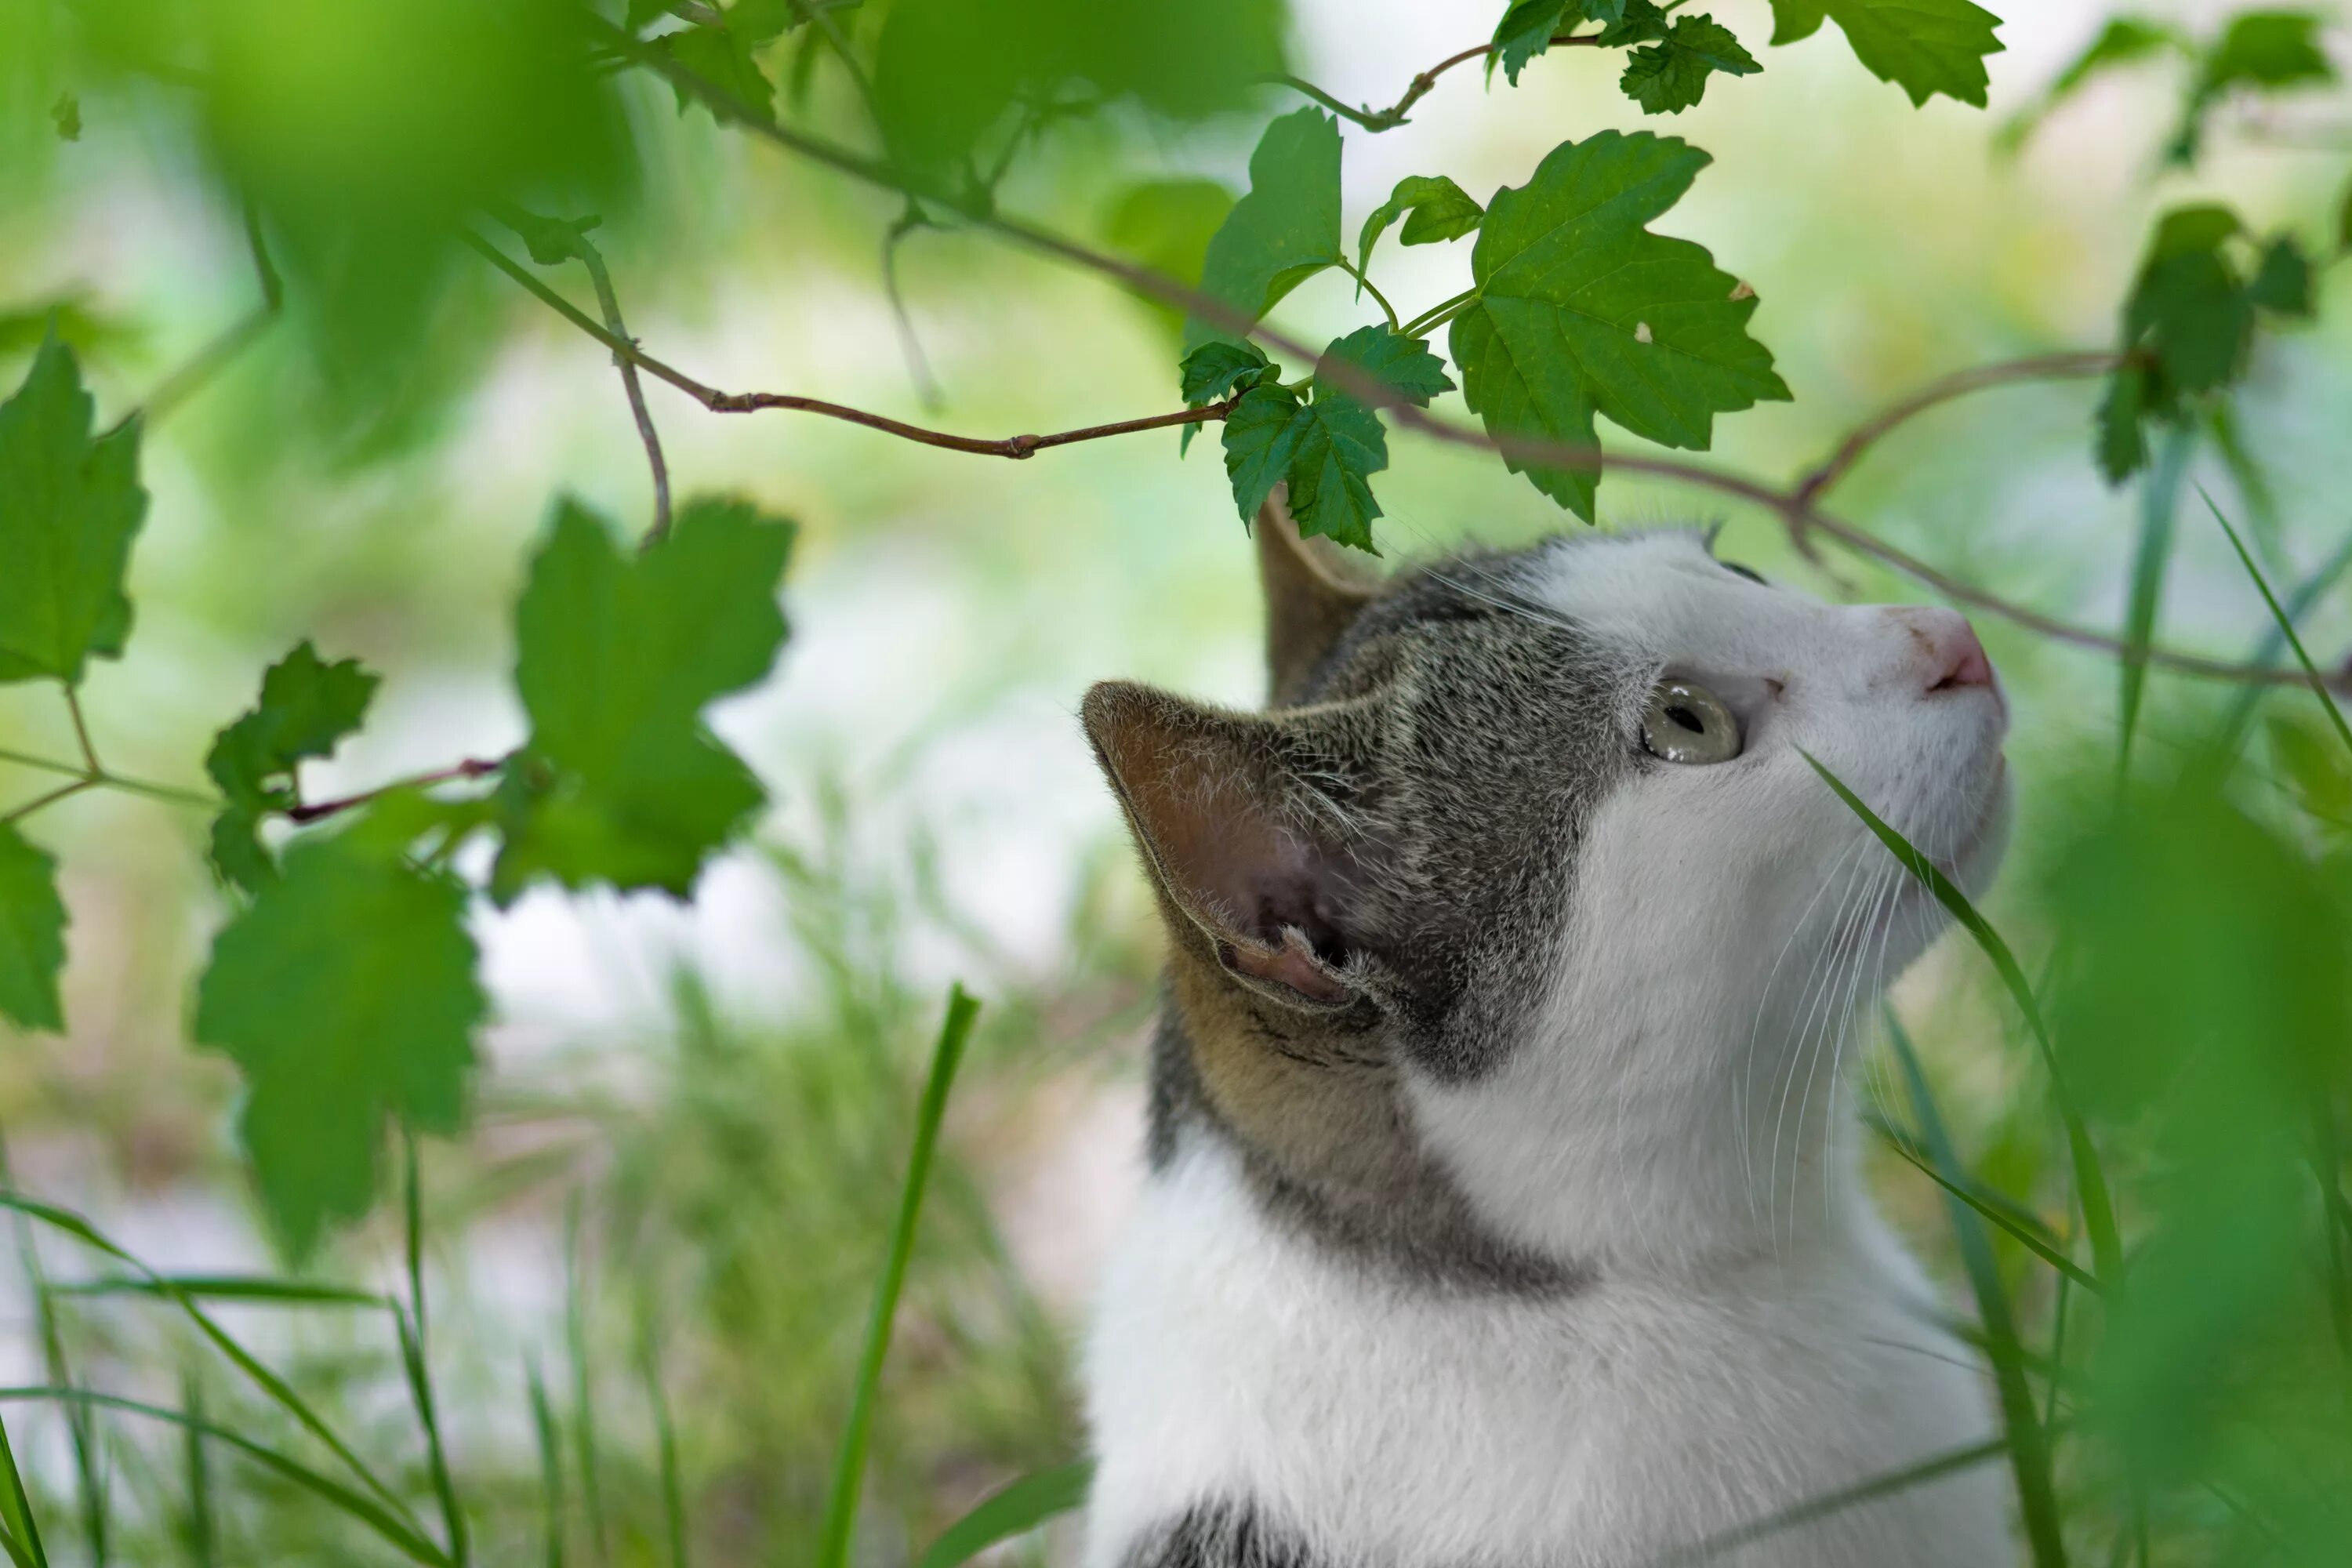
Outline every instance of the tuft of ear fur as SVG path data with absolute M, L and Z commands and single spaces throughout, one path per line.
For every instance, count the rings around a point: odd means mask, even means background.
M 1302 537 L 1286 505 L 1286 486 L 1277 486 L 1259 510 L 1255 530 L 1266 616 L 1265 635 L 1271 704 L 1279 707 L 1295 700 L 1297 690 L 1365 605 L 1380 595 L 1380 584 L 1342 558 L 1340 550 L 1325 540 Z
M 1286 1006 L 1318 1011 L 1345 1008 L 1359 995 L 1345 969 L 1351 946 L 1345 926 L 1351 858 L 1331 823 L 1312 820 L 1313 805 L 1287 760 L 1300 741 L 1298 720 L 1223 712 L 1130 682 L 1105 682 L 1088 690 L 1081 717 L 1099 762 L 1121 802 L 1149 871 L 1171 912 L 1171 934 L 1205 953 L 1245 988 Z

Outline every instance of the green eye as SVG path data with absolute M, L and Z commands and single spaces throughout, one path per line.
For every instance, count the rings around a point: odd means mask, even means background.
M 1704 688 L 1684 679 L 1661 680 L 1653 689 L 1642 722 L 1643 748 L 1663 760 L 1675 763 L 1708 764 L 1729 761 L 1741 754 L 1742 736 L 1738 719 L 1719 699 Z

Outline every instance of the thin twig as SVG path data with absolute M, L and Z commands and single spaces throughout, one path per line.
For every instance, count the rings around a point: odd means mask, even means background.
M 2114 353 L 2083 352 L 2031 357 L 1969 369 L 1943 377 L 1895 404 L 1851 433 L 1833 453 L 1805 476 L 1792 493 L 1807 504 L 1817 500 L 1855 467 L 1873 447 L 1898 426 L 1937 405 L 1984 389 L 2019 382 L 2068 379 L 2105 374 L 2118 368 L 2126 356 Z
M 394 790 L 488 776 L 504 767 L 506 759 L 489 760 L 469 758 L 449 767 L 411 776 L 352 795 L 328 801 L 294 805 L 284 812 L 289 820 L 302 826 L 367 804 Z
M 655 521 L 644 542 L 648 547 L 667 536 L 672 510 L 668 474 L 659 438 L 645 398 L 637 366 L 629 357 L 615 353 L 614 360 L 651 471 L 655 505 Z M 607 269 L 598 249 L 583 236 L 578 239 L 578 254 L 591 279 L 607 328 L 614 337 L 634 345 L 635 341 L 627 333 Z
M 1340 269 L 1355 279 L 1363 289 L 1370 294 L 1382 311 L 1392 332 L 1402 333 L 1397 314 L 1387 299 L 1376 286 L 1372 284 L 1363 269 L 1341 258 L 1337 263 Z
M 64 689 L 64 698 L 88 775 L 93 778 L 103 776 L 105 771 L 95 752 L 76 689 L 68 684 Z
M 1458 52 L 1413 77 L 1401 100 L 1385 110 L 1349 106 L 1312 83 L 1289 74 L 1276 74 L 1260 79 L 1269 84 L 1284 86 L 1298 92 L 1375 134 L 1407 124 L 1407 113 L 1435 87 L 1438 77 L 1457 66 L 1490 54 L 1496 47 L 1490 42 Z M 1600 34 L 1573 35 L 1564 34 L 1551 37 L 1549 47 L 1597 45 Z
M 109 431 L 119 431 L 138 418 L 147 426 L 201 389 L 254 342 L 280 314 L 283 303 L 283 282 L 268 254 L 256 210 L 248 199 L 243 208 L 244 230 L 263 297 L 262 302 L 200 349 L 191 360 L 171 374 Z
M 915 328 L 898 280 L 897 262 L 899 247 L 910 234 L 931 224 L 919 204 L 910 196 L 903 212 L 886 233 L 880 250 L 880 273 L 885 294 L 919 404 L 928 411 L 936 412 L 944 407 L 945 398 Z
M 89 777 L 80 777 L 57 789 L 37 796 L 0 816 L 0 825 L 11 825 L 29 817 L 44 808 L 96 786 L 99 781 Z

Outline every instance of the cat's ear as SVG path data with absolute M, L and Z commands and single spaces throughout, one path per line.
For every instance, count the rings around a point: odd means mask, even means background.
M 1285 1006 L 1315 1011 L 1345 1009 L 1363 994 L 1363 965 L 1349 965 L 1356 950 L 1349 917 L 1359 868 L 1334 806 L 1298 777 L 1301 765 L 1327 770 L 1336 763 L 1327 716 L 1239 715 L 1204 707 L 1139 685 L 1107 681 L 1091 689 L 1081 706 L 1084 727 L 1125 811 L 1149 871 L 1171 912 L 1171 932 L 1249 989 Z
M 1316 666 L 1342 636 L 1360 611 L 1380 595 L 1379 584 L 1342 557 L 1341 550 L 1326 540 L 1302 537 L 1286 505 L 1286 486 L 1277 486 L 1260 508 L 1255 530 L 1266 616 L 1265 640 L 1271 703 L 1288 703 Z

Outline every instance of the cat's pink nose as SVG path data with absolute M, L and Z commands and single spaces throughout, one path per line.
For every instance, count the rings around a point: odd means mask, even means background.
M 1964 617 L 1948 612 L 1937 618 L 1937 628 L 1928 634 L 1931 645 L 1930 668 L 1940 672 L 1928 685 L 1929 691 L 1967 687 L 1991 687 L 1994 683 L 1993 668 L 1978 636 Z
M 1906 606 L 1894 612 L 1914 641 L 1916 657 L 1912 668 L 1920 679 L 1920 689 L 1928 693 L 1971 687 L 1993 687 L 1996 682 L 1991 664 L 1976 633 L 1965 617 L 1951 610 Z

